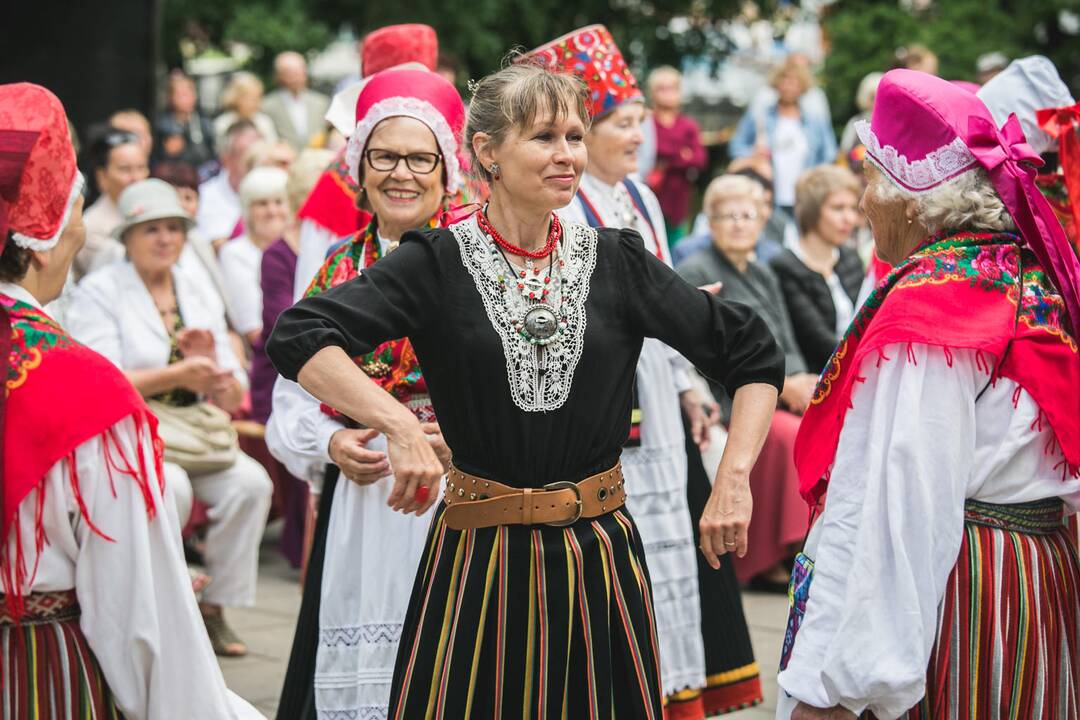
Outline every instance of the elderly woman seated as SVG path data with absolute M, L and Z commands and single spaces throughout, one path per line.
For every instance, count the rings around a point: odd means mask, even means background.
M 189 407 L 207 401 L 226 411 L 235 411 L 244 396 L 246 377 L 227 339 L 224 317 L 217 304 L 209 303 L 198 285 L 176 265 L 192 221 L 181 207 L 175 190 L 162 180 L 150 179 L 132 185 L 121 194 L 119 208 L 124 221 L 115 233 L 126 248 L 127 258 L 88 275 L 75 290 L 68 320 L 72 335 L 119 366 L 141 395 L 166 407 Z M 178 456 L 166 441 L 166 485 L 175 498 L 181 523 L 189 516 L 192 493 L 209 506 L 210 523 L 205 542 L 205 560 L 213 582 L 203 593 L 201 610 L 216 653 L 240 655 L 247 650 L 225 622 L 222 608 L 254 605 L 259 547 L 270 503 L 271 483 L 263 467 L 237 449 L 225 469 L 199 470 L 200 466 L 216 465 L 185 455 L 187 469 L 167 460 Z
M 816 373 L 822 370 L 852 318 L 864 273 L 858 254 L 849 244 L 860 216 L 858 205 L 862 189 L 858 179 L 848 170 L 834 165 L 824 165 L 803 173 L 797 184 L 795 213 L 800 235 L 798 242 L 782 252 L 769 263 L 779 280 L 800 350 L 810 369 Z
M 1080 704 L 1080 562 L 1061 519 L 1080 505 L 1080 428 L 1077 409 L 1080 368 L 1075 330 L 1080 326 L 1080 266 L 1052 210 L 1037 190 L 1029 163 L 1039 163 L 1014 116 L 1000 128 L 977 96 L 926 73 L 895 69 L 882 79 L 871 120 L 856 125 L 867 152 L 869 185 L 862 199 L 879 255 L 895 269 L 871 294 L 830 360 L 800 430 L 795 453 L 803 496 L 820 514 L 794 567 L 792 603 L 781 661 L 778 719 L 853 718 L 1075 718 Z
M 676 269 L 684 279 L 698 287 L 721 281 L 720 297 L 749 305 L 763 318 L 785 354 L 787 378 L 780 396 L 781 410 L 775 413 L 767 440 L 751 477 L 755 505 L 748 554 L 734 561 L 740 581 L 755 580 L 754 586 L 780 591 L 786 588 L 786 562 L 805 535 L 807 513 L 798 496 L 795 470 L 791 457 L 800 416 L 809 404 L 816 377 L 809 373 L 798 346 L 779 283 L 771 270 L 753 260 L 753 251 L 766 217 L 765 194 L 760 184 L 744 176 L 724 175 L 713 180 L 705 192 L 704 209 L 709 218 L 713 241 L 712 245 L 687 258 Z M 714 385 L 712 389 L 727 417 L 732 402 L 722 387 Z

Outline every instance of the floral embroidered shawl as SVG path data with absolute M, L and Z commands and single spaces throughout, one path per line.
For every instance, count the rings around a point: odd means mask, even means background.
M 428 390 L 411 343 L 407 337 L 382 343 L 372 352 L 354 359 L 359 367 L 380 386 L 405 405 L 417 395 L 426 395 Z M 357 277 L 359 271 L 377 261 L 382 255 L 377 234 L 377 221 L 373 217 L 365 229 L 355 234 L 351 239 L 332 251 L 306 291 L 305 296 L 317 295 Z M 334 417 L 341 417 L 341 413 L 322 403 L 323 412 Z M 439 214 L 426 224 L 423 229 L 437 228 Z
M 1010 234 L 943 233 L 932 237 L 881 281 L 854 318 L 822 374 L 810 406 L 801 423 L 794 451 L 802 496 L 814 507 L 825 493 L 846 411 L 850 408 L 853 385 L 866 379 L 858 374 L 864 360 L 878 355 L 878 362 L 886 359 L 884 347 L 896 343 L 915 343 L 976 350 L 992 382 L 1003 376 L 1016 382 L 1034 398 L 1063 452 L 1062 473 L 1076 473 L 1080 468 L 1080 363 L 1075 332 L 1069 327 L 1064 302 L 1035 257 L 1018 236 Z

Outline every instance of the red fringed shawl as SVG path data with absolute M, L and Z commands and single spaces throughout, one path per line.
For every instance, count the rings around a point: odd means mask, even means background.
M 1002 377 L 1012 379 L 1034 398 L 1064 454 L 1062 474 L 1080 470 L 1080 358 L 1074 332 L 1069 328 L 1063 300 L 1036 259 L 1015 234 L 966 234 L 932 236 L 923 246 L 882 280 L 857 314 L 823 372 L 811 404 L 802 421 L 794 450 L 802 495 L 813 508 L 824 494 L 854 384 L 866 380 L 857 374 L 867 358 L 886 359 L 883 348 L 894 343 L 914 343 L 979 351 L 993 382 Z
M 141 487 L 149 516 L 154 516 L 155 507 L 149 484 L 155 476 L 161 488 L 163 448 L 156 435 L 157 420 L 123 373 L 104 357 L 75 341 L 53 319 L 37 308 L 0 293 L 0 311 L 8 314 L 11 324 L 4 392 L 6 397 L 3 424 L 3 508 L 0 520 L 0 571 L 5 597 L 13 616 L 22 616 L 22 588 L 32 583 L 35 568 L 28 573 L 16 521 L 22 501 L 37 488 L 35 537 L 38 554 L 47 540 L 41 519 L 44 506 L 45 476 L 58 461 L 67 459 L 72 490 L 84 519 L 96 534 L 110 540 L 91 520 L 82 499 L 75 461 L 75 450 L 86 441 L 101 435 L 104 454 L 100 461 L 112 479 L 114 471 L 128 476 Z M 113 426 L 128 417 L 134 418 L 140 444 L 146 431 L 153 439 L 154 455 L 151 466 L 139 450 L 135 458 L 125 457 Z

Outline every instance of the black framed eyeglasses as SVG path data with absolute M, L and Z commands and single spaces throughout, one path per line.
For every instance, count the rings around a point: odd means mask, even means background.
M 363 152 L 367 162 L 372 169 L 384 172 L 390 172 L 395 170 L 401 160 L 404 160 L 408 169 L 415 174 L 425 175 L 433 172 L 438 166 L 442 158 L 441 154 L 437 153 L 420 152 L 405 154 L 400 154 L 389 150 L 379 149 L 369 149 Z

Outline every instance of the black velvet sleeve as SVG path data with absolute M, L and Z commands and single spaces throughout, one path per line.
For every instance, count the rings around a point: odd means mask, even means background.
M 311 357 L 324 347 L 338 346 L 354 357 L 370 352 L 382 342 L 412 335 L 422 329 L 438 306 L 440 274 L 435 243 L 454 242 L 439 235 L 447 231 L 406 232 L 398 249 L 360 273 L 359 277 L 319 295 L 303 299 L 280 315 L 266 346 L 267 354 L 280 374 L 293 381 Z
M 624 304 L 632 325 L 647 337 L 654 337 L 680 352 L 710 379 L 721 384 L 732 397 L 737 388 L 750 383 L 766 383 L 780 389 L 784 380 L 784 356 L 763 320 L 746 305 L 726 301 L 690 285 L 670 268 L 644 249 L 640 236 L 632 230 L 620 230 L 617 239 L 622 278 L 620 285 Z

